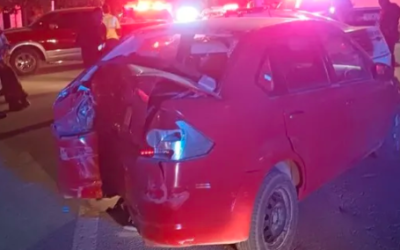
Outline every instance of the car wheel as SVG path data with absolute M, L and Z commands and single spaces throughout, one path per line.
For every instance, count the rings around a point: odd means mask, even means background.
M 39 66 L 40 62 L 40 57 L 38 53 L 38 52 L 33 49 L 29 48 L 21 48 L 12 53 L 10 60 L 10 64 L 11 66 L 15 71 L 18 75 L 27 75 L 34 74 L 37 70 Z
M 111 198 L 93 199 L 89 199 L 85 200 L 85 205 L 93 211 L 100 212 L 105 212 L 109 209 L 114 208 L 118 202 L 118 200 L 121 198 L 117 196 Z
M 400 157 L 400 111 L 397 111 L 392 120 L 392 124 L 391 128 L 390 133 L 384 144 L 381 149 L 382 153 L 383 154 L 388 153 Z
M 298 210 L 297 191 L 291 180 L 287 175 L 274 169 L 265 179 L 260 189 L 255 202 L 253 210 L 250 233 L 248 240 L 237 244 L 238 250 L 292 250 L 292 246 L 296 232 L 298 220 Z

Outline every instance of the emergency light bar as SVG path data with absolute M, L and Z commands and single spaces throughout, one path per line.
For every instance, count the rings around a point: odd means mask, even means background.
M 236 16 L 240 17 L 241 16 L 247 14 L 251 14 L 262 13 L 268 11 L 268 8 L 262 7 L 256 7 L 252 8 L 242 8 L 234 10 L 230 10 L 226 11 L 224 15 L 225 17 Z
M 155 11 L 168 10 L 170 13 L 172 10 L 172 5 L 168 3 L 166 3 L 159 1 L 139 1 L 135 4 L 133 3 L 129 3 L 124 6 L 127 9 L 133 9 L 136 11 L 146 11 L 155 10 Z

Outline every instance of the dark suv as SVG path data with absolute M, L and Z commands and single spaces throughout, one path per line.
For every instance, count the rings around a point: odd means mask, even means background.
M 66 61 L 81 60 L 80 48 L 77 47 L 76 40 L 79 26 L 88 21 L 92 12 L 93 8 L 73 8 L 68 9 L 53 11 L 44 15 L 28 26 L 21 28 L 5 30 L 6 36 L 12 46 L 11 51 L 10 63 L 17 73 L 21 75 L 33 74 L 41 66 L 41 62 L 52 63 L 60 63 Z
M 12 46 L 11 51 L 10 63 L 15 70 L 20 75 L 27 75 L 35 73 L 42 63 L 49 63 L 77 62 L 81 61 L 81 51 L 76 42 L 77 34 L 82 24 L 87 23 L 90 18 L 94 8 L 92 7 L 87 7 L 83 8 L 73 8 L 53 11 L 44 15 L 27 27 L 5 30 L 6 36 Z M 139 28 L 164 22 L 158 21 L 145 20 L 143 21 L 122 25 L 122 35 Z

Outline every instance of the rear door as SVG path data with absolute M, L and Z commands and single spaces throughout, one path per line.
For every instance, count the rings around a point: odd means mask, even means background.
M 80 49 L 77 44 L 77 36 L 80 28 L 83 24 L 87 22 L 90 17 L 90 11 L 76 11 L 74 12 L 62 12 L 58 13 L 54 17 L 49 24 L 49 29 L 48 34 L 52 38 L 46 41 L 49 43 L 54 43 L 56 49 L 48 52 L 50 58 L 54 61 L 59 59 L 66 60 L 77 60 L 81 57 L 80 53 Z
M 394 98 L 396 94 L 396 90 L 391 81 L 385 82 L 378 81 L 373 78 L 372 71 L 373 64 L 366 54 L 359 49 L 344 33 L 339 30 L 333 29 L 325 29 L 319 33 L 322 40 L 323 47 L 326 52 L 333 70 L 333 78 L 335 83 L 340 84 L 345 91 L 347 106 L 346 112 L 352 113 L 348 118 L 352 123 L 351 127 L 356 138 L 352 141 L 347 142 L 353 146 L 351 150 L 355 152 L 356 159 L 364 156 L 378 147 L 385 136 L 387 132 L 387 126 L 390 122 L 393 111 Z
M 342 170 L 348 161 L 346 142 L 346 128 L 349 124 L 345 121 L 346 114 L 343 113 L 345 100 L 341 88 L 337 85 L 331 85 L 328 71 L 323 54 L 312 24 L 303 22 L 300 27 L 293 25 L 286 30 L 282 29 L 279 37 L 275 38 L 270 48 L 270 59 L 273 70 L 285 83 L 287 90 L 285 97 L 284 117 L 287 129 L 287 134 L 295 151 L 301 156 L 305 164 L 307 173 L 306 187 L 308 192 L 317 188 Z
M 345 113 L 349 114 L 347 118 L 351 124 L 349 132 L 355 134 L 355 139 L 346 141 L 351 146 L 350 151 L 353 152 L 354 160 L 362 157 L 378 146 L 385 130 L 384 125 L 389 117 L 385 116 L 388 101 L 384 100 L 385 84 L 378 83 L 372 76 L 372 63 L 366 55 L 358 49 L 341 30 L 333 29 L 324 29 L 319 32 L 324 49 L 326 52 L 333 70 L 333 77 L 335 84 L 340 84 L 344 91 L 347 105 Z

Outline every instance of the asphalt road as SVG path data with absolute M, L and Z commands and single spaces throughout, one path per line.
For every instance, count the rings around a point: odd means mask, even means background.
M 55 73 L 36 75 L 22 80 L 25 89 L 30 93 L 31 107 L 21 112 L 10 114 L 8 118 L 0 121 L 0 250 L 121 250 L 134 250 L 145 249 L 137 233 L 125 230 L 105 214 L 97 215 L 87 211 L 76 201 L 66 201 L 60 198 L 55 185 L 56 167 L 56 150 L 49 126 L 52 119 L 52 104 L 58 91 L 78 74 L 80 70 L 70 70 Z M 301 217 L 295 250 L 400 250 L 400 162 L 392 158 L 381 158 L 369 158 L 331 183 L 327 185 L 301 203 Z M 232 249 L 229 247 L 216 246 L 218 247 L 190 248 L 190 250 L 199 249 Z M 0 111 L 6 108 L 0 98 Z

